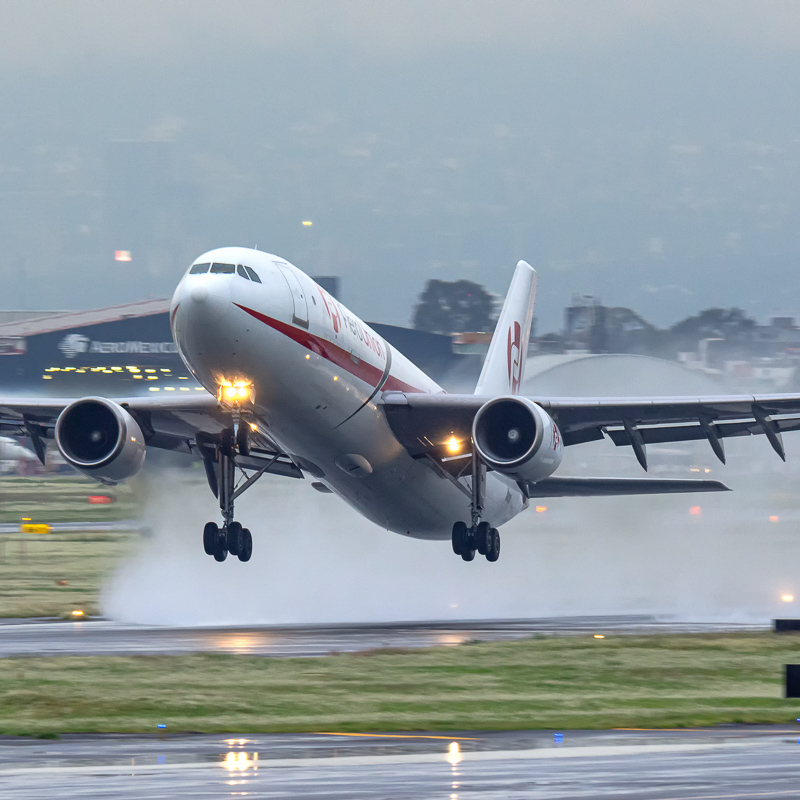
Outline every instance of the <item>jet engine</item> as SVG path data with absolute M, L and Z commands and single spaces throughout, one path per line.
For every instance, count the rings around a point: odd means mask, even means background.
M 479 409 L 473 420 L 473 438 L 475 449 L 483 461 L 491 468 L 519 480 L 536 482 L 551 476 L 562 462 L 563 446 L 560 431 L 551 416 L 540 406 L 527 398 L 516 396 L 506 396 L 490 400 Z
M 62 411 L 57 420 L 55 430 L 55 440 L 60 453 L 67 462 L 84 474 L 102 483 L 110 485 L 126 480 L 136 474 L 144 463 L 146 450 L 144 438 L 138 423 L 122 406 L 103 398 L 89 397 L 74 401 Z

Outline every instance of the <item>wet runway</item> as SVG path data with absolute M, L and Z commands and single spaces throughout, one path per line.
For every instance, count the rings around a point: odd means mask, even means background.
M 613 633 L 701 632 L 706 631 L 767 629 L 767 625 L 743 625 L 706 623 L 682 623 L 649 616 L 571 617 L 523 620 L 491 620 L 483 621 L 301 626 L 272 626 L 229 628 L 174 628 L 126 625 L 105 621 L 53 622 L 6 621 L 0 624 L 0 656 L 177 654 L 200 652 L 243 654 L 283 657 L 316 656 L 381 648 L 414 648 L 461 644 L 472 641 L 493 641 L 525 638 L 535 634 L 554 635 Z
M 320 734 L 221 736 L 68 736 L 58 741 L 0 738 L 0 796 L 17 798 L 100 798 L 209 797 L 398 798 L 466 800 L 470 798 L 625 798 L 629 800 L 708 800 L 712 798 L 788 798 L 800 795 L 800 745 L 796 728 L 752 727 L 718 730 L 639 732 L 564 732 L 561 744 L 552 731 L 452 734 L 422 737 Z

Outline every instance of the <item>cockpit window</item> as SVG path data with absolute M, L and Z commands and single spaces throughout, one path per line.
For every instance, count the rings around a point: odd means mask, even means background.
M 210 266 L 210 262 L 206 262 L 193 265 L 190 270 L 190 274 L 202 274 L 207 272 Z
M 245 266 L 247 273 L 252 281 L 259 283 L 261 283 L 260 279 L 256 272 L 250 266 Z
M 242 277 L 248 280 L 249 280 L 249 278 L 246 272 L 244 267 L 241 265 L 237 265 L 237 273 Z
M 234 274 L 235 270 L 235 264 L 218 263 L 216 262 L 212 264 L 210 272 L 212 273 L 225 274 Z

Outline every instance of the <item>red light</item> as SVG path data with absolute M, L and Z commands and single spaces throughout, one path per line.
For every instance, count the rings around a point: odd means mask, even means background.
M 694 506 L 690 507 L 689 512 L 692 515 L 701 515 L 701 507 L 699 506 Z
M 113 502 L 113 498 L 109 496 L 101 495 L 93 495 L 88 497 L 89 504 L 109 504 Z
M 123 250 L 116 250 L 114 255 L 115 261 L 122 262 L 131 262 L 132 260 L 131 252 Z

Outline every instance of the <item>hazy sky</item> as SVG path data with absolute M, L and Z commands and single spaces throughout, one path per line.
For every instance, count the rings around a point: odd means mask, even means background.
M 629 305 L 657 324 L 666 324 L 710 305 L 740 305 L 763 318 L 775 311 L 800 312 L 797 280 L 800 239 L 800 2 L 615 1 L 439 2 L 228 2 L 161 0 L 157 2 L 0 1 L 0 203 L 0 274 L 17 304 L 20 262 L 42 285 L 28 306 L 101 304 L 170 293 L 187 259 L 218 243 L 256 244 L 279 252 L 309 272 L 332 271 L 344 277 L 344 301 L 364 317 L 404 324 L 426 278 L 471 278 L 502 294 L 516 258 L 524 257 L 539 268 L 541 327 L 558 327 L 561 309 L 572 293 L 598 293 L 609 305 Z M 167 216 L 149 222 L 159 252 L 137 276 L 109 281 L 102 227 L 107 224 L 105 161 L 108 141 L 155 139 L 174 141 L 175 186 Z M 298 225 L 313 215 L 315 240 Z

